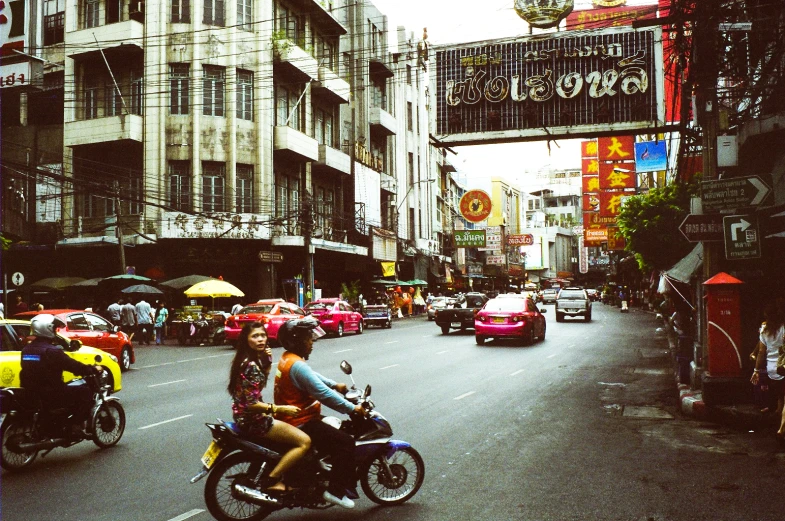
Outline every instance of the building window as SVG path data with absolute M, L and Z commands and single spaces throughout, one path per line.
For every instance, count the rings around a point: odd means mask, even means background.
M 202 162 L 202 211 L 212 213 L 225 211 L 225 194 L 224 190 L 225 184 L 225 164 L 221 162 Z
M 414 153 L 408 153 L 407 176 L 409 185 L 412 186 L 414 183 Z
M 99 91 L 99 86 L 88 84 L 85 89 L 84 106 L 84 119 L 94 119 L 98 117 Z
M 191 202 L 191 178 L 189 165 L 189 161 L 169 161 L 169 205 L 176 210 L 186 212 L 190 212 L 192 207 Z
M 406 67 L 406 81 L 408 85 L 412 85 L 412 66 L 407 64 Z
M 276 174 L 275 199 L 275 207 L 276 217 L 280 217 L 285 224 L 287 229 L 287 233 L 292 234 L 297 233 L 299 221 L 299 180 L 297 177 L 284 175 L 280 174 Z
M 332 70 L 334 70 L 336 63 L 335 47 L 331 42 L 317 33 L 314 34 L 315 41 L 315 47 L 316 57 L 320 64 Z
M 333 147 L 333 115 L 331 111 L 318 108 L 314 108 L 314 126 L 315 138 L 318 142 L 321 146 L 321 144 Z
M 412 131 L 413 129 L 413 106 L 411 102 L 407 102 L 407 130 Z
M 48 15 L 44 17 L 44 45 L 52 45 L 58 43 L 62 43 L 64 40 L 64 12 L 60 12 L 52 15 Z
M 105 86 L 106 113 L 105 115 L 109 117 L 121 115 L 123 113 L 122 108 L 122 98 L 120 93 L 113 84 Z
M 106 0 L 106 24 L 118 23 L 121 19 L 122 8 L 122 4 L 121 0 Z
M 170 113 L 174 115 L 181 115 L 189 113 L 189 64 L 170 64 L 169 68 L 170 84 Z
M 237 0 L 237 28 L 248 31 L 253 31 L 253 23 L 252 19 L 253 7 L 253 0 Z
M 301 47 L 305 47 L 305 29 L 304 18 L 287 7 L 283 5 L 276 3 L 275 31 L 280 36 L 292 41 L 297 45 Z
M 190 0 L 172 0 L 171 19 L 171 23 L 190 23 Z
M 100 5 L 98 0 L 87 0 L 85 4 L 84 18 L 84 27 L 88 28 L 97 27 L 99 26 L 99 5 Z
M 130 103 L 129 110 L 131 114 L 139 115 L 143 115 L 143 86 L 141 73 L 133 72 L 131 73 L 130 94 Z
M 253 73 L 249 71 L 237 70 L 237 89 L 236 112 L 237 118 L 252 121 L 253 119 Z
M 127 185 L 121 188 L 120 192 L 124 194 L 129 199 L 124 213 L 128 215 L 141 215 L 143 212 L 143 181 L 142 177 L 132 177 L 127 181 Z
M 236 198 L 235 202 L 237 213 L 252 213 L 253 191 L 253 165 L 244 165 L 238 164 L 236 168 L 236 188 L 235 192 Z
M 300 102 L 300 94 L 302 86 L 296 85 L 292 85 L 285 87 L 280 85 L 276 87 L 276 126 L 288 126 L 299 131 L 303 126 L 303 108 Z
M 203 114 L 210 116 L 224 116 L 224 100 L 225 78 L 225 69 L 221 67 L 204 66 L 203 77 Z
M 204 0 L 203 23 L 206 25 L 221 26 L 225 26 L 224 0 Z

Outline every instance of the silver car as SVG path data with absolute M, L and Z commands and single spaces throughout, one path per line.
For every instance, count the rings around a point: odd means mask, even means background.
M 435 314 L 437 310 L 444 309 L 453 305 L 456 299 L 449 297 L 435 297 L 432 301 L 427 308 L 427 316 L 429 321 L 433 321 L 435 318 Z

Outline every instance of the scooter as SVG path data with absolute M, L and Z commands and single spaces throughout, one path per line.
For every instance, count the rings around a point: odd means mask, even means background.
M 621 303 L 621 307 L 620 312 L 625 313 L 629 311 L 628 304 L 629 303 L 625 300 L 622 300 Z

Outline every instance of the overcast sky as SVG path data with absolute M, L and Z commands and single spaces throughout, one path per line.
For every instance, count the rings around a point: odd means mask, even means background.
M 395 36 L 398 26 L 403 26 L 417 37 L 422 37 L 422 28 L 427 27 L 429 42 L 434 45 L 475 41 L 529 34 L 529 25 L 514 12 L 514 0 L 370 0 L 380 11 L 388 16 L 390 32 Z M 532 185 L 533 172 L 548 165 L 558 169 L 567 168 L 580 168 L 580 140 L 565 140 L 551 143 L 549 154 L 546 142 L 539 142 L 496 145 L 487 145 L 453 148 L 459 154 L 455 159 L 456 167 L 469 176 L 469 188 L 489 188 L 491 176 L 501 176 L 522 187 Z M 657 4 L 656 0 L 628 0 L 627 5 Z M 591 0 L 575 0 L 576 9 L 591 7 Z M 527 175 L 525 170 L 529 170 L 532 174 Z

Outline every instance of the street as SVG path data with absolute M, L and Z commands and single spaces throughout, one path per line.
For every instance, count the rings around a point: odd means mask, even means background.
M 339 381 L 349 381 L 338 367 L 343 358 L 351 362 L 358 387 L 370 382 L 377 409 L 391 421 L 396 437 L 410 442 L 422 455 L 426 463 L 425 483 L 417 496 L 401 507 L 379 507 L 362 496 L 354 510 L 281 511 L 270 519 L 523 520 L 530 521 L 605 520 L 634 521 L 729 520 L 781 520 L 784 516 L 780 497 L 783 455 L 776 452 L 772 434 L 739 432 L 681 417 L 677 409 L 677 395 L 665 338 L 654 332 L 659 325 L 652 314 L 636 310 L 621 315 L 617 308 L 595 303 L 592 323 L 575 320 L 556 323 L 552 305 L 546 306 L 547 340 L 528 346 L 496 342 L 477 347 L 472 334 L 454 331 L 445 337 L 434 323 L 420 317 L 396 321 L 391 329 L 366 329 L 364 334 L 318 340 L 310 361 L 314 369 Z M 204 422 L 231 418 L 230 399 L 225 388 L 233 350 L 226 346 L 177 347 L 138 346 L 136 364 L 124 377 L 120 397 L 129 418 L 125 434 L 117 447 L 102 451 L 88 442 L 41 457 L 25 473 L 2 472 L 2 521 L 74 520 L 97 521 L 208 521 L 203 495 L 204 480 L 192 486 L 187 480 L 200 469 L 199 459 L 211 438 Z M 264 398 L 272 394 L 272 379 Z M 283 351 L 275 347 L 274 360 Z

